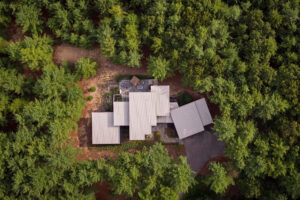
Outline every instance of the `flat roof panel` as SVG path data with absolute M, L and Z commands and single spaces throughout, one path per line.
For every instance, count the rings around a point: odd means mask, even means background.
M 111 112 L 92 112 L 92 144 L 120 144 L 120 127 L 117 127 L 113 125 L 113 113 Z
M 114 126 L 129 126 L 129 102 L 114 102 L 113 105 L 113 116 Z
M 129 139 L 132 140 L 145 140 L 145 135 L 150 134 L 151 134 L 151 126 L 153 126 L 157 125 L 157 119 L 156 115 L 155 108 L 156 95 L 150 92 L 133 92 L 129 93 Z
M 169 103 L 170 97 L 170 90 L 169 86 L 165 86 L 161 85 L 159 86 L 151 86 L 151 92 L 153 92 L 157 93 L 157 98 L 156 111 L 156 115 L 159 116 L 169 116 L 170 112 L 170 101 Z

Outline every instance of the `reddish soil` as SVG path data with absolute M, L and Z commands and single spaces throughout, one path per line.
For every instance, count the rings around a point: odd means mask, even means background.
M 23 35 L 22 30 L 20 26 L 16 25 L 16 24 L 13 20 L 12 24 L 11 22 L 8 28 L 8 35 L 9 35 L 11 39 L 10 38 L 10 42 L 14 42 L 21 41 L 24 39 L 24 33 Z
M 164 146 L 168 151 L 169 156 L 170 156 L 175 159 L 179 157 L 180 156 L 186 156 L 186 152 L 184 146 L 182 145 L 164 145 Z
M 79 134 L 75 131 L 72 131 L 70 135 L 73 140 L 73 147 L 81 150 L 81 154 L 80 152 L 77 156 L 78 161 L 79 160 L 94 160 L 98 159 L 103 158 L 115 157 L 116 156 L 112 151 L 108 150 L 99 151 L 96 149 L 90 149 L 87 147 L 80 147 L 80 141 L 78 135 Z
M 108 182 L 103 182 L 105 183 L 97 183 L 95 186 L 95 193 L 96 199 L 103 200 L 124 200 L 126 199 L 125 196 L 120 195 L 116 195 L 114 198 L 111 194 L 111 190 L 110 186 Z

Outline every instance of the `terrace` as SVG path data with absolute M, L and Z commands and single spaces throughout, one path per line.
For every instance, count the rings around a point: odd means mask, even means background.
M 130 80 L 121 80 L 119 84 L 119 92 L 121 96 L 123 101 L 128 101 L 129 99 L 129 93 L 132 92 L 146 92 L 150 91 L 150 87 L 153 85 L 158 85 L 158 81 L 154 79 L 145 79 L 139 80 L 137 77 L 133 76 L 134 77 Z M 133 82 L 135 83 L 132 83 Z

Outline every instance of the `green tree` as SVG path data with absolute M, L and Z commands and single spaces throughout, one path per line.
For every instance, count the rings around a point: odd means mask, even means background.
M 34 36 L 33 38 L 27 37 L 25 37 L 24 41 L 21 42 L 11 43 L 8 48 L 8 52 L 10 56 L 11 59 L 15 61 L 20 61 L 23 65 L 24 63 L 24 67 L 27 67 L 32 70 L 40 70 L 42 67 L 52 63 L 53 50 L 51 46 L 52 42 L 52 40 L 48 37 L 44 35 L 43 37 Z
M 215 191 L 218 194 L 223 194 L 225 193 L 228 186 L 230 185 L 234 185 L 234 180 L 229 176 L 228 175 L 225 168 L 220 164 L 215 162 L 214 162 L 210 164 L 209 169 L 210 169 L 212 173 L 211 175 L 207 177 L 206 184 L 208 184 L 210 186 L 211 190 Z
M 74 73 L 77 80 L 84 79 L 86 79 L 90 77 L 91 76 L 96 75 L 98 68 L 98 67 L 97 63 L 90 58 L 80 58 L 75 65 Z
M 9 42 L 4 39 L 1 37 L 0 38 L 0 53 L 5 53 L 8 51 L 6 50 L 9 45 Z
M 21 26 L 22 26 L 22 32 L 25 33 L 28 31 L 32 34 L 41 34 L 43 30 L 42 31 L 43 23 L 41 13 L 41 9 L 32 4 L 30 5 L 19 5 L 17 10 L 16 13 L 16 23 Z
M 168 77 L 172 75 L 172 71 L 170 67 L 170 63 L 165 59 L 159 56 L 160 57 L 155 57 L 151 56 L 148 61 L 148 73 L 152 75 L 155 78 L 161 81 Z

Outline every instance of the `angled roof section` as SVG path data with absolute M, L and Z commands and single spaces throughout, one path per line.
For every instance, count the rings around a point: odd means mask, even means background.
M 203 99 L 200 99 L 196 101 L 195 102 L 196 106 L 200 116 L 200 118 L 204 126 L 208 125 L 209 124 L 213 123 L 213 121 L 207 105 L 205 98 L 201 98 Z
M 111 112 L 92 112 L 92 144 L 120 144 L 120 127 L 117 127 L 113 125 L 113 113 Z
M 157 116 L 169 116 L 170 112 L 170 94 L 170 90 L 169 86 L 165 86 L 159 85 L 161 86 L 151 86 L 151 92 L 156 93 L 157 95 L 156 112 Z
M 129 94 L 129 127 L 130 125 L 129 132 L 129 139 L 132 140 L 145 140 L 145 135 L 150 134 L 151 134 L 151 126 L 156 126 L 157 122 L 156 111 L 156 94 L 151 92 L 132 92 L 130 93 Z
M 113 111 L 114 109 L 113 116 L 114 126 L 129 126 L 129 102 L 114 102 L 113 105 Z
M 171 110 L 171 116 L 175 125 L 179 138 L 180 139 L 182 139 L 203 131 L 204 131 L 204 126 L 205 126 L 214 122 L 213 121 L 210 113 L 208 107 L 204 98 L 198 100 L 185 105 L 175 109 Z
M 180 139 L 182 139 L 190 136 L 200 132 L 204 131 L 204 127 L 201 121 L 200 117 L 198 113 L 197 108 L 194 102 L 187 104 L 171 111 L 171 115 L 175 125 L 179 138 Z

